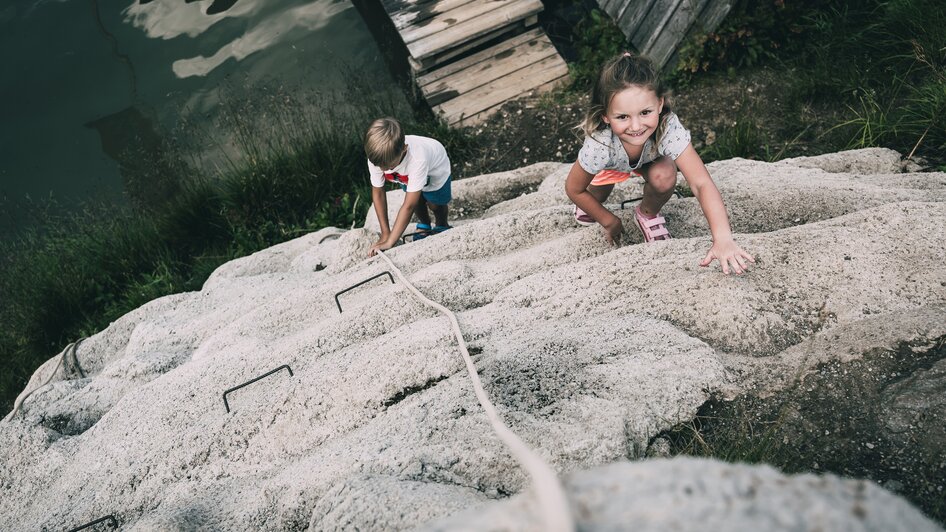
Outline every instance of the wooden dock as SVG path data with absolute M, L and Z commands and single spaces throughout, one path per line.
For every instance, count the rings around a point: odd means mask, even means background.
M 549 89 L 567 80 L 567 66 L 543 31 L 535 25 L 543 6 L 540 0 L 381 0 L 382 5 L 407 49 L 409 61 L 418 86 L 431 108 L 453 126 L 472 125 L 482 121 L 511 99 Z
M 468 125 L 478 123 L 497 110 L 507 101 L 528 93 L 537 93 L 550 89 L 567 80 L 568 74 L 567 66 L 542 29 L 533 29 L 461 60 L 418 77 L 417 82 L 423 94 L 434 111 L 445 119 L 449 125 Z

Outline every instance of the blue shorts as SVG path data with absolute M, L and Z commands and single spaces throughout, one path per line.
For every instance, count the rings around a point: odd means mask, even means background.
M 426 191 L 422 192 L 422 197 L 429 203 L 436 205 L 447 205 L 452 199 L 452 191 L 451 187 L 452 179 L 452 175 L 450 175 L 440 189 L 433 191 Z M 401 189 L 406 192 L 406 185 L 401 185 Z

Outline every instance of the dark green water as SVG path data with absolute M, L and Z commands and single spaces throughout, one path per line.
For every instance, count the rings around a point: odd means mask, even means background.
M 325 102 L 329 94 L 344 93 L 351 72 L 370 77 L 376 86 L 392 86 L 392 81 L 366 25 L 348 0 L 205 0 L 199 1 L 167 0 L 110 2 L 103 0 L 8 0 L 0 10 L 0 213 L 0 228 L 7 229 L 23 222 L 22 211 L 28 200 L 52 197 L 65 206 L 91 199 L 127 203 L 130 193 L 142 196 L 153 175 L 165 172 L 155 155 L 172 143 L 195 165 L 210 170 L 240 156 L 238 130 L 265 138 L 280 105 L 293 107 L 294 116 L 304 115 L 308 106 Z

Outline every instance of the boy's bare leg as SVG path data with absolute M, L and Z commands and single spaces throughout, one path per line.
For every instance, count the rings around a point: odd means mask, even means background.
M 429 226 L 431 222 L 430 216 L 428 210 L 428 204 L 422 194 L 419 200 L 414 209 L 414 214 L 417 218 L 419 223 L 425 224 Z
M 437 226 L 443 227 L 448 225 L 448 204 L 440 205 L 430 204 L 431 210 L 433 211 Z

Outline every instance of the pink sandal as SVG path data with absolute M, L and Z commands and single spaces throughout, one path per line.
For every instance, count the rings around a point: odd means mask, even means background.
M 671 237 L 666 225 L 666 221 L 663 217 L 658 215 L 652 218 L 648 218 L 640 212 L 639 205 L 634 210 L 635 220 L 644 238 L 644 242 L 651 242 L 659 240 L 669 240 Z
M 593 225 L 597 223 L 592 217 L 576 206 L 574 210 L 574 217 L 576 221 L 580 225 L 585 226 L 589 226 Z

